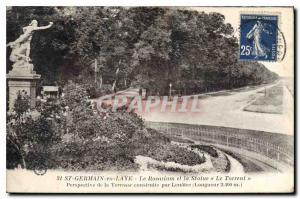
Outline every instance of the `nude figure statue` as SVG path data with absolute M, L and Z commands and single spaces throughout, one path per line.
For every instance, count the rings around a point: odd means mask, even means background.
M 32 21 L 28 26 L 24 27 L 23 28 L 23 33 L 19 38 L 14 41 L 7 44 L 7 46 L 11 47 L 12 51 L 10 56 L 10 60 L 14 63 L 13 67 L 14 67 L 28 63 L 31 61 L 30 56 L 30 45 L 32 38 L 34 32 L 38 30 L 42 30 L 50 28 L 53 24 L 53 22 L 50 22 L 49 25 L 45 26 L 38 27 L 38 23 L 37 20 L 32 20 Z

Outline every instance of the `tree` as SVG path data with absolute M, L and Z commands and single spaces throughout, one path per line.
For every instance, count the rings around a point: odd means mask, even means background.
M 131 51 L 129 45 L 129 41 L 131 37 L 129 34 L 132 29 L 132 20 L 127 15 L 125 9 L 121 8 L 89 7 L 84 7 L 77 9 L 73 16 L 78 26 L 76 32 L 77 44 L 74 49 L 80 57 L 84 57 L 88 60 L 85 64 L 86 70 L 95 70 L 94 65 L 90 66 L 96 59 L 101 67 L 101 79 L 105 76 L 108 82 L 112 83 L 112 91 L 115 87 L 119 76 L 127 77 L 130 70 L 130 55 Z
M 33 37 L 32 59 L 38 73 L 42 74 L 44 84 L 52 84 L 58 80 L 63 83 L 70 79 L 98 90 L 100 85 L 110 85 L 110 90 L 123 89 L 132 85 L 144 87 L 161 94 L 167 93 L 169 83 L 174 84 L 174 89 L 183 90 L 187 93 L 195 93 L 239 87 L 248 84 L 274 80 L 277 76 L 254 62 L 238 62 L 238 43 L 233 34 L 233 29 L 231 25 L 225 22 L 225 17 L 219 13 L 206 13 L 178 8 L 138 7 L 127 8 L 121 7 L 12 7 L 7 13 L 7 42 L 14 40 L 21 32 L 23 27 L 33 19 L 37 19 L 42 25 L 54 20 L 54 26 L 47 31 L 38 33 Z M 252 74 L 259 71 L 265 74 Z M 9 71 L 11 63 L 8 63 L 7 67 Z

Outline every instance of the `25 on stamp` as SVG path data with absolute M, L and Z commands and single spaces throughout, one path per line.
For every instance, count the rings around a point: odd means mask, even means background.
M 277 56 L 278 24 L 278 16 L 272 15 L 243 15 L 242 13 L 240 21 L 241 22 L 240 27 L 240 45 L 239 56 L 240 60 L 255 61 L 277 61 Z

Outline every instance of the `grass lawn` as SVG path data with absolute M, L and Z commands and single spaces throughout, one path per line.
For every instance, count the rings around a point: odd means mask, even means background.
M 240 139 L 249 139 L 253 138 L 261 140 L 277 146 L 290 148 L 290 150 L 293 150 L 294 137 L 290 135 L 280 134 L 262 131 L 253 130 L 241 129 L 226 127 L 213 126 L 203 125 L 188 124 L 176 123 L 168 123 L 168 128 L 164 128 L 169 130 L 168 131 L 173 133 L 168 135 L 169 139 L 180 142 L 189 143 L 180 137 L 182 132 L 185 137 L 189 137 L 189 130 L 195 130 L 199 129 L 200 132 L 204 131 L 209 132 L 213 132 L 216 134 L 223 134 L 234 135 L 239 136 Z M 152 128 L 159 127 L 163 127 L 164 123 L 156 123 L 152 122 Z M 196 141 L 202 138 L 201 136 L 194 136 L 190 139 L 196 140 Z M 207 140 L 204 141 L 208 142 Z
M 264 95 L 258 98 L 252 103 L 244 108 L 243 110 L 252 112 L 267 113 L 278 114 L 282 114 L 282 112 L 283 106 L 282 108 L 283 102 L 283 88 L 282 84 L 280 84 L 269 88 L 262 92 L 260 92 Z

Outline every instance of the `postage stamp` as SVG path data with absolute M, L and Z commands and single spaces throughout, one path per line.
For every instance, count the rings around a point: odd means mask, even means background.
M 278 61 L 278 46 L 277 48 L 278 40 L 278 16 L 274 15 L 265 15 L 241 14 L 240 23 L 240 47 L 239 54 L 240 60 L 251 61 L 251 60 L 256 61 Z

